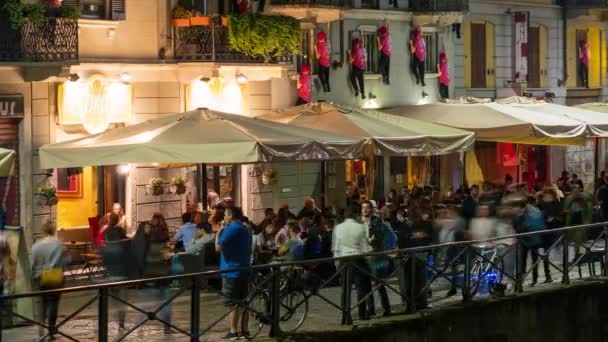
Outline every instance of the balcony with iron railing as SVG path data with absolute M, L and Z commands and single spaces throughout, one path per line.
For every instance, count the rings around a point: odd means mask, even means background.
M 608 9 L 608 0 L 564 0 L 564 3 L 566 7 L 574 9 L 579 8 L 583 9 L 590 8 L 599 8 Z
M 294 56 L 288 55 L 266 61 L 260 57 L 252 57 L 231 49 L 228 40 L 228 28 L 220 24 L 218 20 L 214 20 L 211 25 L 202 26 L 174 27 L 174 54 L 176 60 L 187 61 L 215 62 L 230 63 L 261 63 L 288 64 L 292 62 Z M 218 17 L 213 19 L 220 19 Z
M 0 62 L 45 62 L 76 63 L 78 60 L 78 25 L 76 20 L 61 18 L 50 18 L 42 23 L 35 23 L 27 19 L 23 21 L 22 25 L 16 29 L 12 27 L 6 17 L 0 15 Z
M 272 0 L 271 3 L 274 6 L 300 6 L 326 8 L 353 9 L 378 9 L 401 10 L 419 12 L 435 12 L 464 11 L 468 10 L 469 4 L 469 0 L 408 0 L 408 7 L 398 7 L 398 1 L 380 0 Z
M 409 9 L 414 12 L 458 12 L 467 11 L 469 8 L 469 0 L 409 0 Z

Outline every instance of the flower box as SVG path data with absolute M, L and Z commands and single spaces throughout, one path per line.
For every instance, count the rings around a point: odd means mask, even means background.
M 207 26 L 211 24 L 211 17 L 207 16 L 195 16 L 190 18 L 190 25 L 193 26 Z
M 190 19 L 173 19 L 172 21 L 172 25 L 175 27 L 187 27 L 191 26 L 190 21 Z

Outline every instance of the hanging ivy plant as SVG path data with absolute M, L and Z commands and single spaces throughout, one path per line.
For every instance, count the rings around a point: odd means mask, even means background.
M 294 54 L 299 52 L 300 36 L 301 35 L 299 21 L 291 17 L 260 14 L 244 15 L 230 15 L 228 23 L 228 36 L 229 46 L 231 49 L 252 57 L 263 57 L 266 63 L 273 58 L 281 57 L 287 54 Z

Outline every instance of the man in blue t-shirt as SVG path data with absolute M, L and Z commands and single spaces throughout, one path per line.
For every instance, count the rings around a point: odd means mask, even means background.
M 241 222 L 243 215 L 241 209 L 236 207 L 226 208 L 224 220 L 224 226 L 216 235 L 216 250 L 221 253 L 220 270 L 223 271 L 239 269 L 238 271 L 226 272 L 222 273 L 222 293 L 225 298 L 225 305 L 232 308 L 241 305 L 248 293 L 248 287 L 251 263 L 252 247 L 252 238 L 250 230 Z M 245 311 L 242 307 L 237 307 L 229 314 L 230 332 L 222 339 L 227 340 L 234 340 L 240 337 L 248 337 L 248 331 L 238 331 L 239 323 Z

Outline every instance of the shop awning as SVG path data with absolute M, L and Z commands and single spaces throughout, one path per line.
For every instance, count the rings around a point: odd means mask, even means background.
M 42 146 L 40 150 L 41 168 L 111 165 L 127 163 L 244 163 L 313 160 L 352 159 L 363 157 L 365 139 L 338 135 L 314 129 L 304 129 L 284 124 L 203 109 L 172 115 L 129 126 L 112 129 L 103 133 L 70 141 Z
M 493 103 L 459 104 L 450 104 L 438 103 L 416 106 L 404 106 L 385 110 L 386 112 L 410 118 L 461 129 L 476 133 L 476 140 L 543 145 L 583 145 L 587 132 L 587 125 L 580 121 L 560 115 L 538 111 L 532 111 L 512 105 Z
M 368 139 L 373 143 L 375 155 L 401 155 L 408 156 L 445 154 L 463 151 L 470 149 L 474 141 L 474 133 L 435 124 L 375 111 L 363 110 L 322 102 L 318 102 L 273 112 L 258 117 L 264 119 L 284 123 L 303 128 L 314 128 L 336 134 L 361 137 Z
M 12 150 L 0 148 L 0 177 L 8 177 L 14 174 L 14 164 L 16 156 L 16 152 Z

